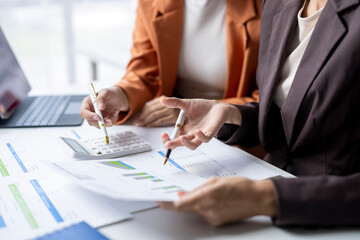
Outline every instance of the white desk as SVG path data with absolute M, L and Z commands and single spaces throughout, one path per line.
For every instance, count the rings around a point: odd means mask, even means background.
M 100 229 L 101 232 L 113 239 L 148 239 L 167 240 L 172 239 L 176 240 L 193 239 L 217 239 L 221 240 L 234 239 L 244 239 L 248 240 L 255 239 L 259 240 L 274 239 L 278 240 L 289 239 L 297 240 L 304 239 L 344 240 L 345 239 L 360 239 L 360 229 L 350 229 L 315 230 L 297 229 L 283 229 L 273 226 L 268 218 L 259 218 L 240 223 L 236 223 L 228 226 L 218 228 L 212 227 L 198 216 L 188 214 L 169 212 L 158 208 L 134 214 L 134 219 L 128 221 L 108 226 Z
M 273 226 L 269 218 L 263 217 L 258 217 L 242 222 L 223 227 L 217 228 L 211 226 L 198 216 L 187 214 L 171 212 L 158 208 L 136 213 L 135 212 L 133 219 L 123 222 L 116 223 L 105 227 L 100 228 L 100 231 L 111 239 L 155 239 L 159 240 L 166 239 L 244 239 L 324 239 L 360 239 L 360 229 L 306 229 L 298 228 L 284 229 Z M 15 133 L 22 136 L 45 132 L 49 134 L 62 134 L 67 128 L 28 128 L 26 129 L 0 129 L 0 136 L 7 133 Z M 134 127 L 129 127 L 144 138 L 149 138 L 153 129 L 138 129 Z M 278 169 L 279 174 L 285 176 L 286 172 Z M 266 163 L 262 162 L 262 166 L 274 168 Z M 80 128 L 87 127 L 87 124 L 83 124 Z

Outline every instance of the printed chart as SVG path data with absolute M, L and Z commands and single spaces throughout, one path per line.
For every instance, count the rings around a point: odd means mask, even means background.
M 2 181 L 0 185 L 0 211 L 1 215 L 0 222 L 0 234 L 7 236 L 25 238 L 33 237 L 46 232 L 52 229 L 74 223 L 80 220 L 76 213 L 71 209 L 66 207 L 66 204 L 55 203 L 53 200 L 53 195 L 57 192 L 46 191 L 43 187 L 44 183 L 37 179 L 32 179 L 28 181 L 24 180 L 18 181 Z
M 197 176 L 185 173 L 179 174 L 170 174 L 166 169 L 161 167 L 157 169 L 154 168 L 150 170 L 146 168 L 146 170 L 136 167 L 124 162 L 122 157 L 122 160 L 110 161 L 85 161 L 70 163 L 64 162 L 50 164 L 59 171 L 62 171 L 64 175 L 70 176 L 83 186 L 93 191 L 119 199 L 133 200 L 162 201 L 172 201 L 178 199 L 177 192 L 182 191 L 187 191 L 191 190 L 205 182 L 205 180 Z M 151 153 L 141 155 L 151 160 Z
M 39 155 L 43 157 L 40 151 L 31 151 L 38 147 L 34 141 L 30 144 L 31 139 L 21 139 L 19 140 L 8 138 L 5 142 L 0 140 L 0 239 L 30 239 L 55 230 L 67 225 L 81 221 L 85 221 L 94 227 L 98 227 L 123 220 L 131 218 L 131 213 L 156 206 L 151 202 L 136 202 L 120 201 L 97 194 L 87 190 L 73 183 L 68 179 L 57 173 L 50 168 L 43 162 L 39 160 Z M 50 141 L 46 141 L 50 149 L 59 148 L 58 144 L 50 146 Z M 64 152 L 64 155 L 56 155 L 60 159 L 67 155 Z
M 228 154 L 225 151 L 219 161 L 214 159 L 211 155 L 200 149 L 194 150 L 190 150 L 184 147 L 174 149 L 171 154 L 168 162 L 178 169 L 207 179 L 211 177 L 229 177 L 240 176 L 255 179 L 263 179 L 276 176 L 277 174 L 270 170 L 266 169 L 260 165 L 240 155 Z M 164 157 L 165 155 L 163 151 L 158 151 L 159 155 Z

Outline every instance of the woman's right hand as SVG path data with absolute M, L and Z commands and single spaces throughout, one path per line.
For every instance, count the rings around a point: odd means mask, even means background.
M 112 86 L 112 87 L 100 90 L 97 95 L 96 100 L 98 107 L 102 114 L 106 125 L 109 127 L 116 123 L 118 119 L 120 112 L 125 112 L 129 111 L 129 102 L 128 98 L 125 93 L 120 87 L 116 86 Z M 91 101 L 90 96 L 88 96 L 83 99 L 82 104 L 80 111 L 80 116 L 86 120 L 92 126 L 98 127 L 99 116 L 95 113 L 93 105 Z
M 162 140 L 166 148 L 171 149 L 181 146 L 185 146 L 191 149 L 195 149 L 203 143 L 209 142 L 217 133 L 224 123 L 229 123 L 241 125 L 241 115 L 239 111 L 235 106 L 213 100 L 193 99 L 163 98 L 162 103 L 166 106 L 172 108 L 179 108 L 185 111 L 186 115 L 185 122 L 181 129 L 178 137 L 172 140 L 171 141 L 167 133 L 162 135 Z

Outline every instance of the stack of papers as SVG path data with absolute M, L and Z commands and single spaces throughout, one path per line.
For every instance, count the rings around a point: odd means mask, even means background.
M 0 239 L 23 239 L 34 238 L 84 220 L 94 227 L 98 227 L 131 218 L 132 213 L 157 206 L 153 201 L 172 201 L 177 200 L 179 191 L 190 191 L 204 183 L 209 178 L 213 176 L 223 177 L 234 176 L 241 176 L 253 179 L 263 179 L 279 175 L 274 171 L 270 170 L 249 159 L 249 155 L 240 150 L 226 145 L 215 139 L 193 151 L 183 148 L 174 149 L 167 164 L 163 167 L 164 151 L 161 141 L 159 130 L 150 129 L 151 134 L 144 134 L 144 129 L 130 129 L 152 143 L 153 151 L 114 159 L 82 161 L 71 158 L 61 147 L 58 134 L 51 134 L 32 136 L 17 138 L 11 135 L 1 136 L 0 147 Z M 99 132 L 85 129 L 68 132 L 72 137 L 83 138 L 93 134 L 98 137 Z M 124 128 L 111 128 L 111 131 L 124 131 Z
M 39 144 L 36 139 L 28 138 L 18 140 L 9 135 L 1 137 L 0 146 L 0 239 L 31 239 L 54 231 L 81 221 L 85 221 L 94 227 L 99 227 L 131 218 L 133 212 L 155 207 L 156 203 L 147 201 L 143 202 L 139 201 L 135 202 L 117 200 L 100 195 L 89 191 L 75 184 L 68 179 L 57 173 L 43 163 L 46 152 L 42 149 L 35 149 L 40 146 L 47 148 L 47 152 L 51 151 L 56 152 L 61 148 L 57 141 L 52 142 L 50 137 L 45 145 Z M 58 160 L 58 157 L 64 159 L 68 157 L 64 154 L 60 154 L 55 158 L 49 158 L 49 160 Z

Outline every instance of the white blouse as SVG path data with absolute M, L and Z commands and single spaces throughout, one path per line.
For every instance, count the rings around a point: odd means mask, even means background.
M 225 26 L 226 0 L 184 0 L 184 18 L 181 44 L 178 67 L 178 80 L 175 89 L 176 93 L 185 98 L 193 98 L 222 99 L 226 85 L 227 62 L 226 53 L 226 33 Z
M 295 36 L 291 45 L 293 50 L 286 60 L 282 69 L 280 77 L 280 83 L 275 92 L 274 97 L 274 102 L 281 108 L 283 105 L 291 87 L 293 81 L 299 65 L 307 46 L 312 34 L 314 28 L 323 9 L 323 8 L 320 9 L 312 15 L 302 19 L 301 15 L 304 9 L 304 5 L 299 12 L 297 17 L 298 21 L 298 25 L 297 36 Z

